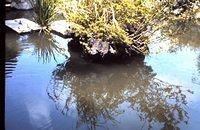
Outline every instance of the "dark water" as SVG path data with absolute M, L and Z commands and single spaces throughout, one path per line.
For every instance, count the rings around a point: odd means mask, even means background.
M 18 35 L 9 31 L 6 32 L 6 81 L 5 114 L 6 130 L 70 130 L 79 129 L 83 130 L 92 129 L 102 130 L 106 129 L 113 130 L 144 130 L 148 129 L 157 130 L 199 130 L 200 126 L 200 37 L 200 29 L 198 25 L 181 35 L 177 35 L 168 39 L 160 39 L 159 32 L 152 38 L 150 46 L 151 53 L 142 61 L 133 61 L 127 64 L 107 64 L 105 65 L 85 62 L 77 53 L 69 52 L 67 44 L 71 39 L 64 39 L 58 36 L 52 34 L 53 41 L 48 37 L 35 33 L 26 35 Z M 171 44 L 174 38 L 180 44 Z

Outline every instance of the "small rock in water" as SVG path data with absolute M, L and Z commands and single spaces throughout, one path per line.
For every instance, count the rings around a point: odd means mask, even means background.
M 41 28 L 38 24 L 34 22 L 24 18 L 20 18 L 18 19 L 10 20 L 6 20 L 5 23 L 6 26 L 14 30 L 15 31 L 20 34 L 22 33 L 26 33 L 28 32 L 40 30 Z
M 19 41 L 24 42 L 26 42 L 28 38 L 28 35 L 22 35 L 21 37 L 20 35 Z

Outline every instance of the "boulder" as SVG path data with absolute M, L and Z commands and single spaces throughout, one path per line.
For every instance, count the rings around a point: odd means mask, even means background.
M 31 4 L 30 0 L 11 0 L 11 7 L 16 9 L 23 10 L 28 10 L 33 8 L 32 4 Z
M 73 37 L 74 34 L 72 33 L 71 26 L 72 26 L 71 23 L 69 23 L 64 20 L 57 20 L 59 21 L 55 21 L 50 24 L 50 30 L 54 33 L 58 34 L 60 36 L 65 38 L 69 38 Z
M 11 3 L 11 0 L 6 0 L 7 3 Z
M 36 23 L 27 19 L 23 18 L 19 18 L 19 19 L 10 20 L 6 20 L 5 23 L 5 25 L 13 30 L 19 34 L 28 33 L 28 32 L 37 31 L 41 30 L 41 27 Z

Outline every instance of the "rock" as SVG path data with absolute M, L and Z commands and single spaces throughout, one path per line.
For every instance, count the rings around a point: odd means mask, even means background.
M 7 3 L 11 3 L 11 0 L 6 0 Z
M 17 9 L 24 10 L 28 10 L 33 8 L 32 4 L 31 4 L 30 0 L 12 0 L 11 3 L 11 7 Z
M 180 8 L 173 10 L 173 14 L 176 15 L 180 15 L 182 13 L 183 9 L 184 8 Z
M 64 20 L 57 20 L 59 21 L 55 21 L 50 24 L 50 29 L 52 32 L 57 34 L 65 38 L 68 38 L 73 36 L 73 34 L 71 28 L 72 25 Z
M 15 31 L 20 34 L 25 33 L 31 32 L 33 31 L 37 31 L 41 29 L 41 28 L 38 24 L 34 22 L 24 18 L 19 18 L 21 19 L 7 20 L 5 21 L 5 25 L 10 28 L 14 30 Z
M 90 54 L 94 55 L 98 53 L 102 54 L 103 55 L 107 54 L 110 50 L 112 51 L 113 53 L 114 51 L 113 47 L 111 50 L 109 46 L 109 43 L 105 41 L 103 41 L 100 39 L 91 39 L 89 45 L 91 46 L 90 51 L 89 49 Z
M 200 12 L 197 12 L 195 15 L 195 19 L 200 20 Z

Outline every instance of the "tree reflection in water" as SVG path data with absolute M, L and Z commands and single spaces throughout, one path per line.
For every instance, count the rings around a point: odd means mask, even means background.
M 195 75 L 192 79 L 192 82 L 198 85 L 200 85 L 200 53 L 199 56 L 197 58 L 197 71 L 198 73 L 196 77 Z
M 171 46 L 168 51 L 172 53 L 176 53 L 179 51 L 181 51 L 187 48 L 193 51 L 191 52 L 194 53 L 199 53 L 200 47 L 200 37 L 199 39 L 200 33 L 200 25 L 196 23 L 194 23 L 190 21 L 177 21 L 175 22 L 170 24 L 165 28 L 161 30 L 161 34 L 158 36 L 161 37 L 164 39 L 166 39 L 170 40 Z M 199 78 L 200 80 L 200 73 L 199 69 L 197 70 L 198 74 L 194 74 L 191 79 L 194 84 L 200 85 Z M 200 55 L 198 56 L 197 57 L 197 68 L 200 68 L 199 61 L 200 63 Z M 162 41 L 159 42 L 162 43 Z
M 174 49 L 183 49 L 181 48 L 187 46 L 191 47 L 191 49 L 195 50 L 195 49 L 200 47 L 199 45 L 200 41 L 199 37 L 200 33 L 200 25 L 191 22 L 186 22 L 178 21 L 170 24 L 165 28 L 161 30 L 162 35 L 160 35 L 166 39 L 168 39 L 176 45 L 175 48 L 171 48 Z
M 177 124 L 184 122 L 187 124 L 189 118 L 185 109 L 187 103 L 185 94 L 180 86 L 172 85 L 155 78 L 153 71 L 150 66 L 146 66 L 143 62 L 134 61 L 129 64 L 123 65 L 105 65 L 89 63 L 71 58 L 71 61 L 58 66 L 53 73 L 51 82 L 47 89 L 47 92 L 50 98 L 53 99 L 57 107 L 62 107 L 61 110 L 63 114 L 67 114 L 71 106 L 75 105 L 77 110 L 78 118 L 76 127 L 78 128 L 82 125 L 87 125 L 89 129 L 95 129 L 99 126 L 103 127 L 106 122 L 111 121 L 117 124 L 118 122 L 115 118 L 125 112 L 119 106 L 124 103 L 128 103 L 130 108 L 138 113 L 141 122 L 147 122 L 148 128 L 151 129 L 154 123 L 158 123 L 163 124 L 163 130 L 170 129 L 179 129 Z M 62 100 L 64 100 L 64 106 L 62 106 Z

